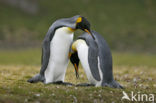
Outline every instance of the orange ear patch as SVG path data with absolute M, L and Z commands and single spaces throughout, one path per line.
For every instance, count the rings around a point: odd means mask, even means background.
M 80 23 L 82 21 L 82 17 L 79 17 L 76 22 L 76 23 Z

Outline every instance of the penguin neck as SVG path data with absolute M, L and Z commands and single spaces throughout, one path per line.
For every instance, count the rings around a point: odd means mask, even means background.
M 75 41 L 72 45 L 72 50 L 75 52 L 77 52 L 77 48 L 81 45 L 85 44 L 85 41 L 81 39 L 79 39 Z
M 60 27 L 62 28 L 58 28 L 56 31 L 57 33 L 57 31 L 61 32 L 65 34 L 69 34 L 70 35 L 74 33 L 74 29 L 72 29 L 69 27 Z
M 70 45 L 73 40 L 73 36 L 74 32 L 70 30 L 69 31 L 69 27 L 61 27 L 57 29 L 56 30 L 54 36 L 51 42 L 51 43 L 55 43 L 56 46 L 60 48 L 60 45 L 63 49 L 64 48 L 66 44 L 67 45 L 70 47 Z

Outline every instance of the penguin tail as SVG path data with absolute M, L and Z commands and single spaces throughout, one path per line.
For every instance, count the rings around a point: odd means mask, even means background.
M 114 80 L 112 82 L 108 83 L 103 83 L 103 85 L 101 86 L 108 87 L 121 89 L 124 89 L 124 87 Z
M 33 77 L 27 80 L 27 82 L 31 83 L 44 82 L 44 77 L 39 74 L 38 74 Z

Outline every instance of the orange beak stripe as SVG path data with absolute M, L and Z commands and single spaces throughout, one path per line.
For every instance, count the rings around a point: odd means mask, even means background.
M 76 64 L 74 64 L 74 66 L 76 70 L 77 74 L 78 72 L 78 68 Z
M 84 29 L 85 31 L 86 32 L 90 34 L 92 34 L 86 29 Z
M 95 41 L 95 39 L 94 36 L 90 33 L 92 32 L 90 32 L 86 29 L 84 29 L 84 31 L 91 35 Z

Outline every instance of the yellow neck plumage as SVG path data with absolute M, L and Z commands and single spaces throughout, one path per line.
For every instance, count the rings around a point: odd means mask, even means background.
M 77 46 L 80 44 L 84 43 L 84 40 L 80 39 L 78 41 L 77 39 L 74 43 L 73 41 L 72 47 L 71 47 L 74 52 L 78 51 L 77 50 Z

